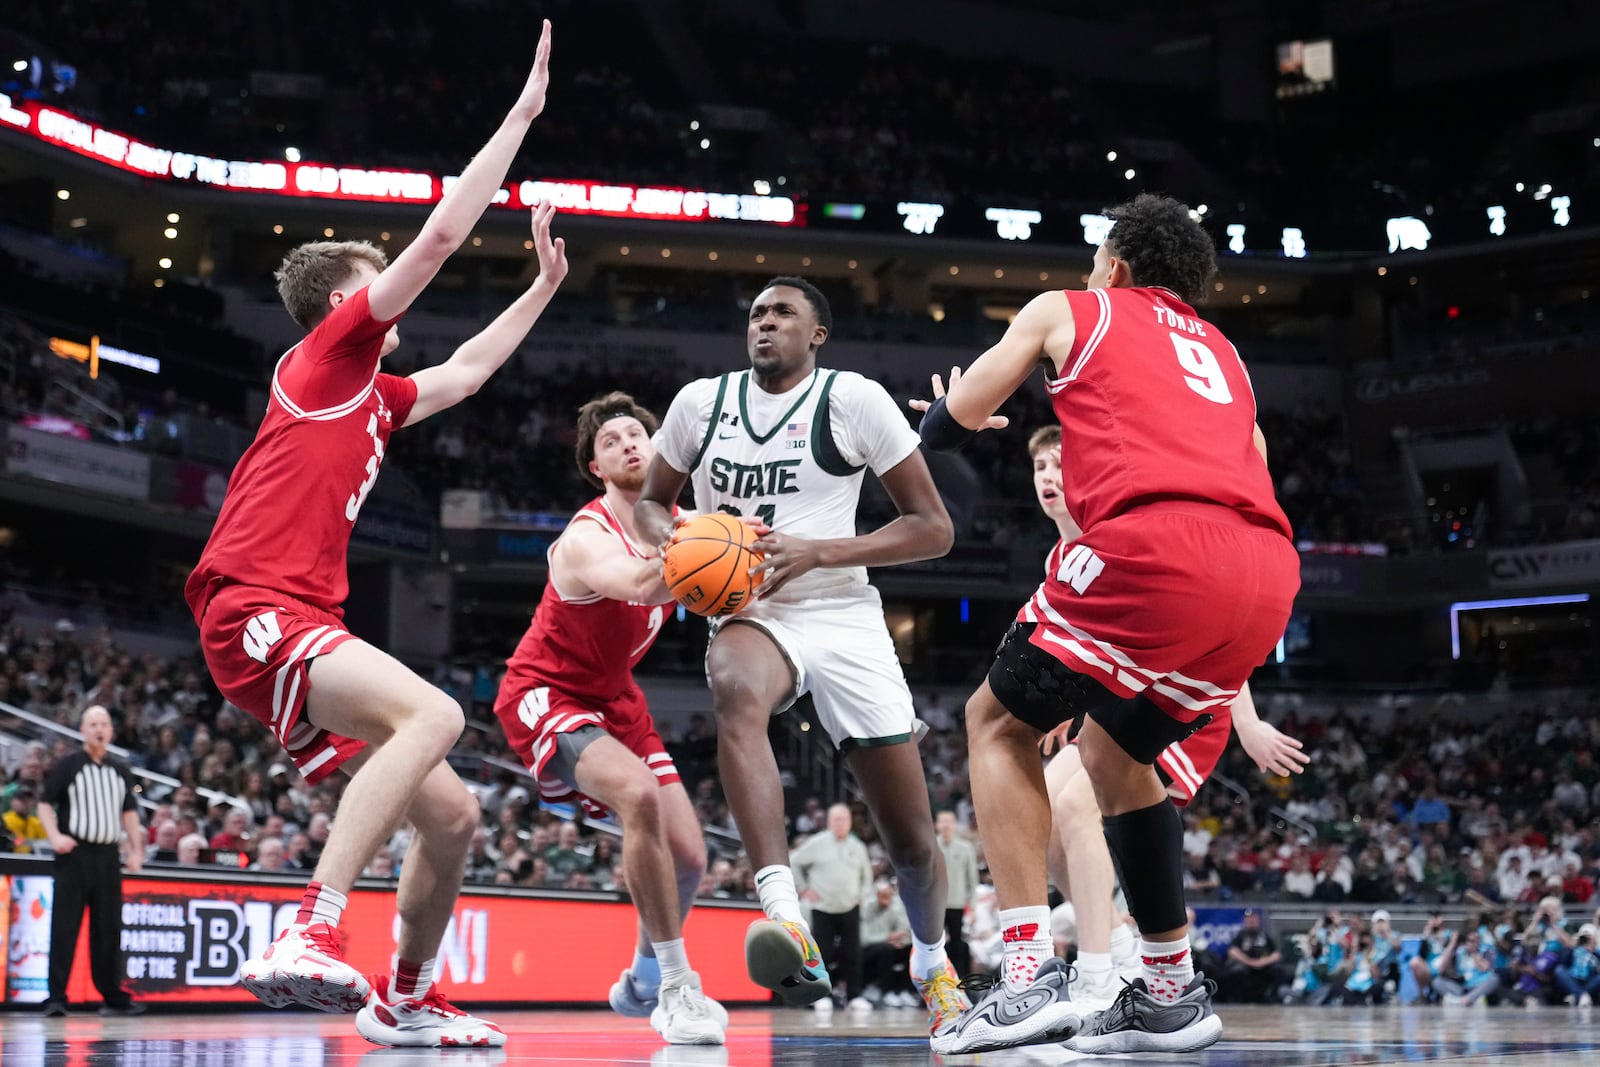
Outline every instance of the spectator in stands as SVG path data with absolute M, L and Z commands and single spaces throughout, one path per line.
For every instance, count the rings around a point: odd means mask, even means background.
M 1324 852 L 1316 873 L 1317 884 L 1314 894 L 1317 899 L 1334 902 L 1342 901 L 1349 897 L 1354 885 L 1354 866 L 1342 847 L 1338 845 L 1330 845 Z
M 588 872 L 591 857 L 580 849 L 580 831 L 574 822 L 564 822 L 559 829 L 556 842 L 545 849 L 541 855 L 548 866 L 551 876 L 564 881 L 574 872 Z
M 1570 1002 L 1580 1007 L 1592 1007 L 1595 994 L 1600 992 L 1600 956 L 1597 952 L 1597 944 L 1600 940 L 1600 928 L 1589 922 L 1580 927 L 1573 945 L 1562 953 L 1561 960 L 1554 969 L 1555 986 Z
M 482 883 L 493 882 L 496 869 L 496 861 L 489 851 L 489 834 L 487 829 L 481 825 L 474 830 L 472 842 L 467 855 L 465 880 L 469 882 Z
M 1290 974 L 1275 940 L 1263 929 L 1261 911 L 1251 907 L 1244 912 L 1241 929 L 1230 942 L 1219 983 L 1221 987 L 1219 999 L 1251 1003 L 1265 1003 L 1276 1002 L 1278 990 L 1290 980 Z
M 11 787 L 9 799 L 3 819 L 11 851 L 19 853 L 30 853 L 36 851 L 40 843 L 47 840 L 48 835 L 37 813 L 37 790 L 32 783 L 24 780 Z
M 1292 856 L 1289 869 L 1283 880 L 1283 892 L 1288 895 L 1310 900 L 1316 889 L 1316 875 L 1312 869 L 1309 853 L 1302 847 L 1296 849 Z
M 864 997 L 887 1007 L 917 1007 L 921 1000 L 913 991 L 908 969 L 911 935 L 908 918 L 892 881 L 882 877 L 874 883 L 874 891 L 861 905 L 861 936 Z
M 254 837 L 252 833 L 251 816 L 248 808 L 240 807 L 230 807 L 223 818 L 221 830 L 210 839 L 210 848 L 214 851 L 221 851 L 245 853 L 253 850 Z
M 964 917 L 979 883 L 979 875 L 976 851 L 971 842 L 959 834 L 956 813 L 945 808 L 936 815 L 936 839 L 945 859 L 948 884 L 947 906 L 945 918 L 947 951 L 957 974 L 965 975 L 971 970 L 971 955 L 963 934 Z
M 1183 883 L 1187 896 L 1204 896 L 1216 893 L 1222 886 L 1222 877 L 1208 849 L 1188 853 L 1183 873 Z
M 175 820 L 168 818 L 155 825 L 154 848 L 150 855 L 150 861 L 160 863 L 179 863 L 178 848 L 181 837 L 179 826 Z
M 280 837 L 263 837 L 257 845 L 255 862 L 249 866 L 251 870 L 269 873 L 283 873 L 287 871 L 286 860 L 286 845 Z
M 201 864 L 202 851 L 207 847 L 207 841 L 203 836 L 197 833 L 191 833 L 180 838 L 177 848 L 177 863 L 184 866 L 197 866 Z
M 1373 1003 L 1383 1003 L 1397 991 L 1400 976 L 1399 967 L 1399 958 L 1402 948 L 1402 940 L 1393 931 L 1389 912 L 1383 908 L 1372 912 L 1370 923 L 1371 946 L 1370 965 L 1373 973 L 1374 985 L 1371 998 Z
M 852 831 L 853 819 L 849 806 L 837 803 L 828 809 L 828 829 L 809 838 L 792 853 L 790 859 L 800 900 L 811 906 L 811 930 L 835 984 L 835 999 L 845 999 L 850 1010 L 871 1011 L 872 1004 L 862 996 L 860 906 L 875 881 L 865 845 Z M 816 1003 L 829 1006 L 820 1010 L 830 1010 L 833 1002 L 825 997 Z

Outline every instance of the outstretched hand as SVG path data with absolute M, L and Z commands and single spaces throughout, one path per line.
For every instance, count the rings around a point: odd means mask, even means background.
M 563 238 L 551 238 L 551 225 L 557 209 L 548 201 L 541 201 L 532 210 L 532 232 L 535 249 L 540 267 L 539 280 L 552 288 L 558 287 L 569 271 Z
M 1258 719 L 1247 721 L 1235 720 L 1234 727 L 1242 746 L 1261 771 L 1285 777 L 1303 771 L 1309 763 L 1309 757 L 1304 751 L 1300 741 L 1283 733 L 1273 726 Z
M 540 114 L 544 108 L 549 81 L 549 59 L 551 48 L 551 23 L 544 19 L 533 68 L 512 112 L 529 123 Z
M 992 414 L 978 430 L 997 430 L 1006 428 L 1009 424 L 1009 417 Z M 946 391 L 943 378 L 935 373 L 931 378 L 931 386 L 934 400 L 945 397 Z M 910 398 L 907 405 L 913 410 L 924 413 L 932 406 L 932 401 L 919 398 Z M 949 382 L 952 389 L 961 381 L 961 371 L 959 367 L 951 367 Z

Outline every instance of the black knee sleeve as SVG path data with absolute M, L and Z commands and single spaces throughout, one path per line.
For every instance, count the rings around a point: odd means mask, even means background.
M 1150 807 L 1103 819 L 1105 837 L 1119 877 L 1130 913 L 1143 933 L 1168 931 L 1184 927 L 1187 921 L 1183 887 L 1183 824 L 1171 800 L 1165 799 Z
M 988 683 L 997 700 L 1016 718 L 1042 732 L 1051 732 L 1067 721 L 1078 720 L 1100 706 L 1117 703 L 1121 699 L 1095 679 L 1077 672 L 1046 652 L 1031 644 L 1031 636 L 1037 624 L 1015 622 L 1009 629 L 999 646 L 988 676 Z

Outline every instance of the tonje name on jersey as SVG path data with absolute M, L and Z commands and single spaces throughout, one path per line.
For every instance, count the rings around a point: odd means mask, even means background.
M 1157 300 L 1152 306 L 1158 323 L 1165 327 L 1179 329 L 1187 333 L 1198 336 L 1207 336 L 1204 322 L 1176 313 Z

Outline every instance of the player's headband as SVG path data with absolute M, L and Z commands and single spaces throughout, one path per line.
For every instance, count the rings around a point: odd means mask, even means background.
M 607 422 L 615 418 L 624 417 L 635 418 L 638 422 L 638 418 L 634 411 L 630 409 L 617 409 L 600 414 L 597 424 L 602 426 Z

